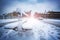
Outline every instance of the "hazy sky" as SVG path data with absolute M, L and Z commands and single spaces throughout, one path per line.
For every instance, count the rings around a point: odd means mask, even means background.
M 32 10 L 32 12 L 36 12 L 34 11 L 40 12 L 44 12 L 46 10 L 47 11 L 51 10 L 56 11 L 60 11 L 60 7 L 59 9 L 60 5 L 60 0 L 0 0 L 0 13 L 7 13 L 15 11 L 17 8 L 23 11 L 27 11 Z

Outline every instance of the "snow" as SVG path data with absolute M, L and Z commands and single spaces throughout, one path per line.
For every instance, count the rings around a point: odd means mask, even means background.
M 60 27 L 60 19 L 43 19 L 44 22 L 51 24 L 56 25 Z
M 0 23 L 5 23 L 9 22 L 18 21 L 18 19 L 0 19 Z
M 31 31 L 23 32 L 22 33 L 19 29 L 18 31 L 10 30 L 6 31 L 8 30 L 6 29 L 3 30 L 8 32 L 3 34 L 5 35 L 5 37 L 3 36 L 2 35 L 1 40 L 60 40 L 57 38 L 60 37 L 60 36 L 57 35 L 59 34 L 58 33 L 60 32 L 59 30 L 59 32 L 57 31 L 58 29 L 60 30 L 60 28 L 57 26 L 50 24 L 44 22 L 44 21 L 49 22 L 57 23 L 56 22 L 59 24 L 60 24 L 60 20 L 50 19 L 44 19 L 42 20 L 33 20 L 35 21 L 28 20 L 27 22 L 23 23 L 23 27 L 26 28 L 30 28 L 31 26 L 32 30 Z M 12 27 L 16 26 L 21 27 L 22 23 L 21 25 L 21 21 L 17 21 L 19 22 L 10 23 L 4 26 L 5 27 Z M 8 20 L 7 19 L 7 21 L 8 21 Z M 15 20 L 14 19 L 14 21 L 15 21 Z M 25 21 L 25 20 L 24 19 L 24 21 Z M 31 24 L 31 22 L 32 22 L 32 23 Z M 57 30 L 56 30 L 56 29 L 57 29 Z

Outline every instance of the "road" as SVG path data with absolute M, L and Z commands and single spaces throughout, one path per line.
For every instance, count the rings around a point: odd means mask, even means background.
M 20 23 L 22 22 L 17 20 L 16 22 L 15 20 L 11 22 L 12 21 L 8 22 L 7 22 L 3 24 L 2 22 L 3 26 L 1 27 L 0 28 L 0 40 L 59 40 L 60 38 L 60 30 L 59 32 L 60 28 L 60 24 L 59 26 L 60 22 L 60 20 L 53 19 L 49 19 L 37 20 L 38 19 L 34 20 L 35 19 L 31 20 L 28 20 L 24 23 Z M 29 28 L 33 30 L 31 30 L 21 32 L 19 28 L 21 27 L 21 24 L 23 24 L 22 27 L 25 28 Z M 4 29 L 5 27 L 14 28 L 14 27 L 18 27 L 18 31 L 17 31 L 10 29 Z

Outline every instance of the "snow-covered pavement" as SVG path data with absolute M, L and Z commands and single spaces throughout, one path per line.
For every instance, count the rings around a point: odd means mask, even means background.
M 60 28 L 60 19 L 43 19 L 43 21 L 48 23 L 51 24 L 56 25 L 54 26 L 59 26 Z
M 25 28 L 29 28 L 33 30 L 29 30 L 25 32 L 20 31 L 20 29 L 19 29 L 21 26 L 21 21 L 19 21 L 11 23 L 5 25 L 1 28 L 0 29 L 0 30 L 4 32 L 1 33 L 3 33 L 0 38 L 0 40 L 59 40 L 60 38 L 60 30 L 59 32 L 60 28 L 60 27 L 50 24 L 48 24 L 52 22 L 53 24 L 56 23 L 60 24 L 60 20 L 50 19 L 45 19 L 41 20 L 33 19 L 34 20 L 30 19 L 28 20 L 24 23 L 23 23 L 22 27 Z M 16 31 L 9 29 L 4 29 L 4 27 L 6 27 L 13 28 L 17 26 L 18 27 L 18 31 Z M 7 19 L 7 21 L 8 21 L 8 20 Z M 48 22 L 48 23 L 47 24 L 47 22 Z
M 9 22 L 18 21 L 18 19 L 0 19 L 0 23 L 5 23 Z

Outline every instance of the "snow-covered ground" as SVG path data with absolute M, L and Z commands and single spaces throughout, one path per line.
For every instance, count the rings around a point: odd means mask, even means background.
M 60 20 L 55 20 L 55 19 L 43 19 L 44 20 L 30 19 L 23 23 L 21 23 L 21 21 L 15 22 L 14 23 L 10 23 L 3 26 L 2 28 L 0 28 L 0 31 L 4 34 L 1 35 L 0 40 L 59 40 L 60 39 L 60 31 L 59 30 L 60 30 L 60 27 L 48 23 L 53 23 L 54 24 L 54 23 L 57 23 L 60 24 Z M 33 30 L 28 30 L 29 31 L 23 32 L 23 31 L 20 31 L 20 27 L 23 27 L 23 28 L 29 28 Z M 18 27 L 18 31 L 15 31 L 10 29 L 4 29 L 4 27 L 14 28 L 16 26 Z M 3 24 L 4 20 L 1 20 Z M 11 19 L 10 19 L 10 22 L 11 22 Z M 8 20 L 5 21 L 8 22 Z M 13 21 L 15 21 L 15 19 Z M 47 22 L 49 22 L 47 23 Z M 24 21 L 25 21 L 25 20 Z
M 60 19 L 43 19 L 43 21 L 48 23 L 51 24 L 55 25 L 60 27 Z
M 18 19 L 0 19 L 0 23 L 5 23 L 9 22 L 18 21 Z
M 46 21 L 51 22 L 60 23 L 60 19 L 43 19 L 43 21 L 45 21 L 48 22 Z

